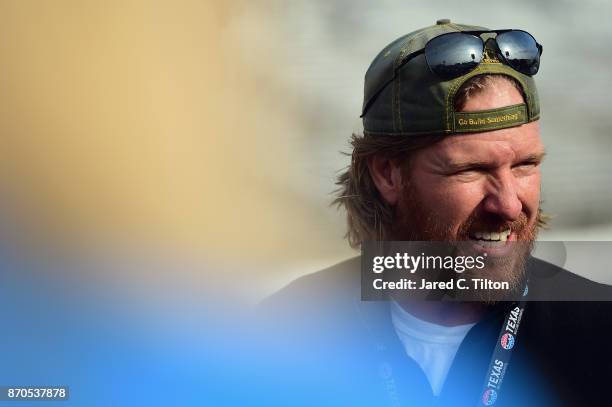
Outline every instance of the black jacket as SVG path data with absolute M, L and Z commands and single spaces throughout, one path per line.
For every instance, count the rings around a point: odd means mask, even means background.
M 417 364 L 408 357 L 392 325 L 388 302 L 360 302 L 360 258 L 354 258 L 322 271 L 298 279 L 262 303 L 261 309 L 268 322 L 264 333 L 275 352 L 269 356 L 269 367 L 279 376 L 273 380 L 284 387 L 270 402 L 291 405 L 462 406 L 479 406 L 486 373 L 509 303 L 499 303 L 469 332 L 458 351 L 439 398 L 434 397 L 426 377 Z M 612 360 L 612 302 L 600 301 L 540 301 L 527 304 L 517 339 L 496 406 L 609 405 L 605 391 L 612 377 L 609 371 Z M 530 258 L 528 265 L 530 276 L 530 289 L 540 293 L 566 291 L 566 299 L 576 290 L 593 292 L 595 298 L 612 300 L 612 289 L 578 276 L 541 260 Z

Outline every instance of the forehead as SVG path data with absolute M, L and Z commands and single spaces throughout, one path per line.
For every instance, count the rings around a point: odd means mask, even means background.
M 466 161 L 472 157 L 480 161 L 511 159 L 519 159 L 523 156 L 542 153 L 544 149 L 540 136 L 539 120 L 519 126 L 477 133 L 452 135 L 445 138 L 433 148 L 433 152 L 445 159 L 452 160 L 456 157 Z M 499 77 L 493 77 L 488 83 L 486 87 L 465 102 L 462 111 L 480 111 L 488 109 L 510 106 L 524 102 L 523 96 L 517 88 L 509 81 Z
M 501 161 L 519 159 L 529 155 L 540 154 L 544 152 L 544 146 L 540 137 L 539 122 L 536 121 L 516 127 L 486 132 L 449 136 L 424 151 L 424 156 L 435 161 L 447 162 L 476 160 L 481 161 Z

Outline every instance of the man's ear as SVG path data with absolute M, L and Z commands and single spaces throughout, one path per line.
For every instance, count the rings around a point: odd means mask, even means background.
M 385 201 L 391 205 L 395 205 L 398 201 L 403 187 L 402 168 L 399 160 L 389 158 L 379 155 L 374 155 L 368 159 L 368 166 L 370 174 L 379 192 Z

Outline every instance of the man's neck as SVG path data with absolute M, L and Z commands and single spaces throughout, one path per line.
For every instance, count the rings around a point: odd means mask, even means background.
M 401 300 L 397 302 L 403 309 L 415 317 L 425 321 L 444 326 L 455 326 L 475 323 L 481 320 L 488 308 L 485 304 L 477 302 L 448 302 L 436 301 L 414 300 Z

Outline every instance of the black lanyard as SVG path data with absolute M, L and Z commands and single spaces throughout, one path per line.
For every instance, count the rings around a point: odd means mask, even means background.
M 504 378 L 512 353 L 517 341 L 519 328 L 524 312 L 526 303 L 525 298 L 528 292 L 528 286 L 526 285 L 520 302 L 515 302 L 506 316 L 498 337 L 485 378 L 482 391 L 477 406 L 489 406 L 494 405 L 500 396 L 500 392 Z

